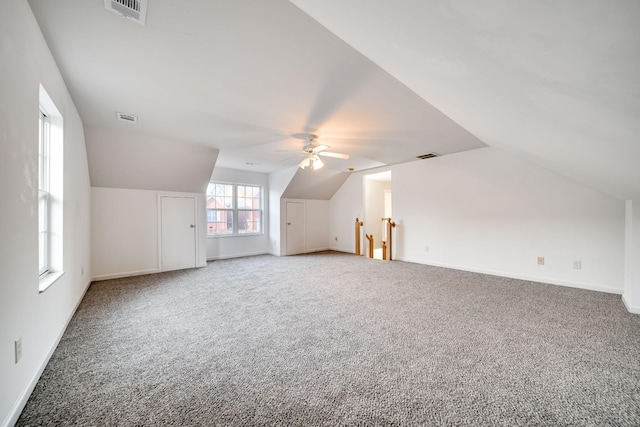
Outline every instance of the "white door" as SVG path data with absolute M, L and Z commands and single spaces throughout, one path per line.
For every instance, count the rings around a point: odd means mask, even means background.
M 305 238 L 304 237 L 304 230 L 305 226 L 304 221 L 304 204 L 297 202 L 287 202 L 286 205 L 286 254 L 289 255 L 304 253 Z
M 196 267 L 196 201 L 194 197 L 176 197 L 162 196 L 160 201 L 161 207 L 161 270 L 166 271 Z

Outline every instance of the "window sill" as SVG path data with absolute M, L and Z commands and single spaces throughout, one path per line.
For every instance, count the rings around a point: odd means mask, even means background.
M 61 277 L 64 275 L 64 272 L 52 272 L 54 273 L 49 273 L 45 275 L 39 279 L 39 293 L 43 293 L 46 290 L 52 285 Z

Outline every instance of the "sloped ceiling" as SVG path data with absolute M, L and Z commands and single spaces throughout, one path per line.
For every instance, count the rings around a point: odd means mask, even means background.
M 176 169 L 154 171 L 159 156 L 186 160 L 203 154 L 202 146 L 213 150 L 207 158 L 221 167 L 268 173 L 297 165 L 304 142 L 290 135 L 310 131 L 319 135 L 319 143 L 330 145 L 332 151 L 351 154 L 351 160 L 327 159 L 326 168 L 343 171 L 351 167 L 357 170 L 412 160 L 418 155 L 430 152 L 447 154 L 486 146 L 482 141 L 454 122 L 385 71 L 348 45 L 287 0 L 241 0 L 233 1 L 187 0 L 149 0 L 145 27 L 106 10 L 101 0 L 30 0 L 29 2 L 84 122 L 92 185 L 144 186 L 131 178 L 136 172 L 122 173 L 122 169 L 141 167 L 149 180 L 184 179 Z M 139 116 L 138 125 L 116 122 L 116 111 Z M 150 153 L 147 166 L 135 166 L 146 160 L 138 153 Z M 157 143 L 162 150 L 152 153 Z
M 323 168 L 319 170 L 303 169 L 298 169 L 282 195 L 283 198 L 300 199 L 329 200 L 342 185 L 350 175 L 350 173 Z
M 187 145 L 174 141 L 170 141 L 119 129 L 111 129 L 107 130 L 89 126 L 85 131 L 85 139 L 92 141 L 92 155 L 88 157 L 92 186 L 114 188 L 132 188 L 136 189 L 204 193 L 211 177 L 218 153 L 217 149 L 199 145 Z
M 640 199 L 640 9 L 640 2 L 620 0 L 512 1 L 483 0 L 475 1 L 462 0 L 440 1 L 406 0 L 395 2 L 380 0 L 291 0 L 298 6 L 333 33 L 402 82 L 435 107 L 490 146 L 499 147 L 528 158 L 542 166 L 621 199 Z

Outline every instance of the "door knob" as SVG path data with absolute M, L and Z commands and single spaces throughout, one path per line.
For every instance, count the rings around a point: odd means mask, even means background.
M 291 222 L 287 222 L 287 225 L 291 225 Z
M 191 223 L 190 228 L 195 228 L 195 226 L 196 225 L 192 224 Z

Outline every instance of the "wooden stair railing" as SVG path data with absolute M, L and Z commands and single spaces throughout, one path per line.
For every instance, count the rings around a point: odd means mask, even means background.
M 361 228 L 363 225 L 363 221 L 360 221 L 359 218 L 356 218 L 355 223 L 355 252 L 357 256 L 365 255 L 361 252 Z

